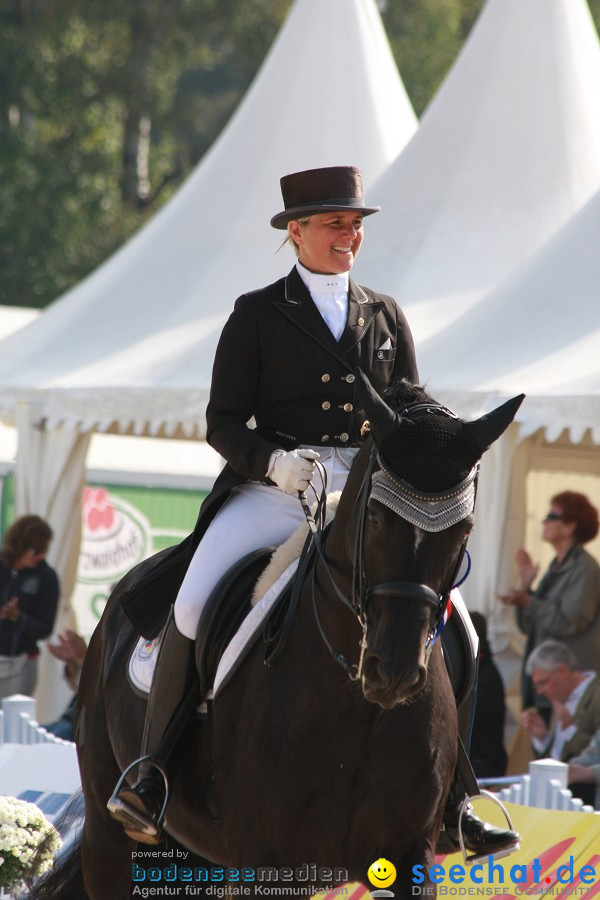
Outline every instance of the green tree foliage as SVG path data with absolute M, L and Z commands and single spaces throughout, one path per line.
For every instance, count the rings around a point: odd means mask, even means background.
M 265 56 L 293 0 L 0 0 L 0 303 L 43 307 L 78 282 L 135 232 L 175 190 L 213 142 L 233 112 Z M 378 0 L 395 58 L 416 111 L 420 115 L 456 57 L 484 0 Z M 600 0 L 589 0 L 597 24 L 600 20 Z
M 0 303 L 43 307 L 79 281 L 136 231 L 181 182 L 222 129 L 262 61 L 289 7 L 289 0 L 124 0 L 0 0 L 0 299 Z

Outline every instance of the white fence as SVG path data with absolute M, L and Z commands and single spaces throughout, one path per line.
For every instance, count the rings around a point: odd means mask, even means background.
M 525 806 L 562 811 L 595 812 L 594 807 L 584 804 L 582 800 L 574 797 L 568 787 L 568 765 L 553 759 L 535 760 L 529 764 L 529 773 L 521 776 L 506 787 L 498 790 L 499 783 L 506 783 L 509 779 L 486 779 L 479 782 L 482 787 L 489 783 L 491 789 L 495 791 L 501 801 Z
M 594 812 L 594 808 L 584 804 L 582 800 L 574 797 L 568 787 L 568 765 L 552 759 L 543 759 L 530 762 L 529 773 L 512 780 L 508 778 L 496 779 L 484 779 L 479 782 L 482 787 L 491 787 L 502 802 L 554 810 Z M 71 743 L 55 736 L 39 725 L 35 719 L 35 700 L 22 694 L 3 699 L 0 714 L 0 746 L 5 743 L 22 745 L 41 744 L 49 743 L 74 747 Z M 503 784 L 507 786 L 499 788 Z
M 0 746 L 4 743 L 11 743 L 24 745 L 44 743 L 67 744 L 71 743 L 55 736 L 39 725 L 35 718 L 35 702 L 33 698 L 22 695 L 15 695 L 2 699 L 2 709 L 0 713 Z

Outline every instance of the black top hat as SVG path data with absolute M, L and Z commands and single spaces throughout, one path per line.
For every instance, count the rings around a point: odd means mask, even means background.
M 274 228 L 285 229 L 289 221 L 308 215 L 341 210 L 353 210 L 369 215 L 379 211 L 380 207 L 367 207 L 364 203 L 361 169 L 350 166 L 335 166 L 308 170 L 283 176 L 280 181 L 285 210 L 271 219 L 271 224 Z

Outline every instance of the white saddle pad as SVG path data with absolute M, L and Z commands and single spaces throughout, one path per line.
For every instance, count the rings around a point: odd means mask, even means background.
M 269 588 L 261 599 L 255 604 L 226 648 L 219 663 L 212 692 L 214 697 L 232 675 L 238 663 L 249 649 L 255 635 L 263 625 L 271 610 L 275 601 L 296 570 L 298 563 L 296 558 Z M 143 694 L 150 691 L 160 644 L 161 634 L 152 641 L 140 638 L 130 658 L 128 670 L 129 679 L 134 687 Z
M 128 675 L 133 686 L 139 691 L 143 693 L 148 693 L 151 686 L 162 635 L 162 631 L 154 640 L 147 640 L 142 637 L 139 640 L 129 660 Z

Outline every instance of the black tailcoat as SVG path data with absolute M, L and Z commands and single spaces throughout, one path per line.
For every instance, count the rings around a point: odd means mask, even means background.
M 295 267 L 288 276 L 267 287 L 239 297 L 221 335 L 214 362 L 211 392 L 207 412 L 207 442 L 228 461 L 201 511 L 200 522 L 208 508 L 235 484 L 245 480 L 265 481 L 270 455 L 277 448 L 290 449 L 302 444 L 345 447 L 358 445 L 365 416 L 355 392 L 355 369 L 360 366 L 380 394 L 395 378 L 406 377 L 416 383 L 418 376 L 412 335 L 402 311 L 391 297 L 380 295 L 349 280 L 348 320 L 339 342 L 335 340 Z M 247 427 L 253 416 L 257 427 Z

